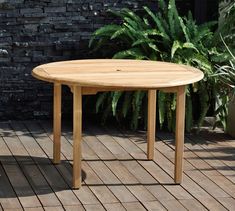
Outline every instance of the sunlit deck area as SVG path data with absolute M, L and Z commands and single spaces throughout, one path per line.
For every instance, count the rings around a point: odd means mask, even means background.
M 187 210 L 235 210 L 235 140 L 218 131 L 205 131 L 198 134 L 185 134 L 185 153 L 183 181 L 181 185 L 175 185 L 173 180 L 174 168 L 174 147 L 173 134 L 157 131 L 154 161 L 147 161 L 146 156 L 146 141 L 145 132 L 137 132 L 121 131 L 114 128 L 106 128 L 89 124 L 85 124 L 83 131 L 82 158 L 83 186 L 78 190 L 72 189 L 72 125 L 63 124 L 61 164 L 54 165 L 51 161 L 53 155 L 52 130 L 52 124 L 48 122 L 28 121 L 18 122 L 0 122 L 0 210 L 92 210 L 96 211 L 103 210 L 170 210 L 174 211 Z

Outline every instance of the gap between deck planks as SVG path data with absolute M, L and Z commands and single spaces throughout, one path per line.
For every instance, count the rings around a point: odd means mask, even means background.
M 174 147 L 168 140 L 172 138 L 165 133 L 158 133 L 159 137 L 167 141 L 156 141 L 154 161 L 146 161 L 146 145 L 145 138 L 136 133 L 131 135 L 127 131 L 123 134 L 119 131 L 112 129 L 107 130 L 103 128 L 89 126 L 83 136 L 83 161 L 82 166 L 85 178 L 81 190 L 72 190 L 70 186 L 72 177 L 71 161 L 72 157 L 72 147 L 71 128 L 65 128 L 62 138 L 62 165 L 53 165 L 50 160 L 52 156 L 52 145 L 51 126 L 46 122 L 39 123 L 35 122 L 12 122 L 0 125 L 0 153 L 1 163 L 0 170 L 6 183 L 0 183 L 0 187 L 6 188 L 0 196 L 0 202 L 3 209 L 12 208 L 35 208 L 35 210 L 50 210 L 54 208 L 69 210 L 83 209 L 90 210 L 130 210 L 134 209 L 141 210 L 185 210 L 224 210 L 228 209 L 233 210 L 234 205 L 233 176 L 224 174 L 212 166 L 213 160 L 226 165 L 223 161 L 219 161 L 209 149 L 199 144 L 186 143 L 185 168 L 184 180 L 181 186 L 173 185 L 173 169 Z M 18 177 L 23 177 L 21 184 L 17 184 L 11 172 L 15 172 Z M 202 152 L 209 154 L 212 160 L 204 159 Z M 12 192 L 10 199 L 3 195 Z M 21 187 L 26 188 L 26 192 L 22 193 Z M 32 199 L 36 203 L 32 204 L 28 201 Z M 203 152 L 194 151 L 199 148 Z M 14 166 L 7 166 L 6 162 L 7 162 Z M 199 177 L 203 178 L 206 182 L 201 181 Z M 231 169 L 232 161 L 228 167 Z M 219 182 L 213 183 L 214 179 Z M 21 196 L 26 193 L 25 197 Z

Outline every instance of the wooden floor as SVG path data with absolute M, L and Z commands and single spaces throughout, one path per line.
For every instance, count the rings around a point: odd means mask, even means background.
M 63 128 L 62 147 L 62 163 L 54 166 L 51 161 L 52 155 L 52 141 L 51 124 L 47 122 L 0 122 L 0 210 L 59 210 L 113 210 L 119 211 L 126 210 L 170 210 L 174 211 L 187 210 L 235 210 L 235 140 L 230 139 L 222 133 L 216 132 L 204 132 L 197 135 L 186 135 L 184 175 L 182 185 L 175 185 L 173 181 L 174 151 L 173 134 L 158 132 L 155 147 L 155 156 L 154 161 L 146 161 L 146 141 L 144 132 L 133 133 L 120 131 L 114 129 L 91 126 L 84 128 L 82 148 L 83 156 L 82 168 L 83 174 L 83 187 L 78 190 L 71 189 L 72 171 L 72 139 L 71 126 L 65 124 Z

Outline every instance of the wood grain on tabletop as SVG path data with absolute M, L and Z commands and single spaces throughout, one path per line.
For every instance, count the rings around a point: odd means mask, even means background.
M 33 70 L 32 75 L 41 80 L 55 83 L 55 82 L 68 85 L 77 85 L 91 87 L 114 87 L 145 88 L 159 88 L 179 86 L 190 84 L 198 81 L 203 78 L 203 73 L 197 69 L 189 66 L 176 64 L 172 63 L 142 60 L 100 59 L 94 59 L 92 60 L 77 60 L 58 62 L 50 63 L 38 66 Z

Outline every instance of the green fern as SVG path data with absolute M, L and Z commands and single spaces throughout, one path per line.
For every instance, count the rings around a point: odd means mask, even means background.
M 168 9 L 168 20 L 170 31 L 171 36 L 173 39 L 177 39 L 175 28 L 175 13 L 176 9 L 175 2 L 174 0 L 170 0 L 169 2 Z
M 132 92 L 126 92 L 125 94 L 123 103 L 122 108 L 122 114 L 124 118 L 126 117 L 129 110 L 130 110 L 132 97 Z
M 94 42 L 94 40 L 98 37 L 112 37 L 113 35 L 116 31 L 121 29 L 121 26 L 117 25 L 113 25 L 115 24 L 111 25 L 107 25 L 95 31 L 95 32 L 89 42 L 89 47 L 91 47 Z
M 171 49 L 171 58 L 173 58 L 175 54 L 175 53 L 178 49 L 182 49 L 182 43 L 181 43 L 177 40 L 175 40 Z
M 186 121 L 185 127 L 186 125 L 186 131 L 190 132 L 189 131 L 191 130 L 193 123 L 193 112 L 192 107 L 193 107 L 192 103 L 192 99 L 191 96 L 187 96 L 186 99 L 186 111 L 185 116 L 186 114 L 185 121 L 186 119 L 185 123 Z
M 137 59 L 142 60 L 140 59 L 145 59 L 147 58 L 140 49 L 136 48 L 131 48 L 133 49 L 126 50 L 116 53 L 113 57 L 113 59 L 123 59 L 128 58 Z
M 113 116 L 117 115 L 116 114 L 117 106 L 119 100 L 122 95 L 123 92 L 117 91 L 115 92 L 114 93 L 112 99 L 112 108 Z
M 209 77 L 215 72 L 214 65 L 216 61 L 222 61 L 222 55 L 214 45 L 213 42 L 214 34 L 212 30 L 216 23 L 214 22 L 198 25 L 193 18 L 190 11 L 186 17 L 179 16 L 174 0 L 158 0 L 158 11 L 153 11 L 146 7 L 142 7 L 145 14 L 141 16 L 128 9 L 123 9 L 120 11 L 112 11 L 112 14 L 120 18 L 122 22 L 118 25 L 112 24 L 102 27 L 95 32 L 90 41 L 90 46 L 96 49 L 100 48 L 111 41 L 117 44 L 117 51 L 113 52 L 112 59 L 128 59 L 151 60 L 159 60 L 189 65 L 193 66 L 202 70 L 205 75 L 205 79 L 198 84 L 194 84 L 188 88 L 186 111 L 187 111 L 186 120 L 186 129 L 189 131 L 196 119 L 193 119 L 194 113 L 194 106 L 199 106 L 200 113 L 197 118 L 199 126 L 208 110 L 210 103 L 215 97 L 214 85 L 215 79 Z M 139 122 L 146 122 L 146 110 L 144 106 L 147 100 L 145 92 L 113 92 L 106 95 L 99 95 L 96 105 L 97 111 L 102 109 L 105 120 L 108 116 L 107 111 L 111 111 L 119 121 L 130 117 L 130 121 L 132 129 L 137 129 Z M 158 95 L 158 123 L 161 127 L 167 124 L 168 130 L 174 130 L 175 126 L 175 105 L 176 107 L 175 95 L 159 92 Z M 199 105 L 193 105 L 192 99 L 195 92 L 199 97 Z M 119 104 L 122 109 L 118 110 Z M 207 89 L 206 93 L 203 92 Z
M 165 93 L 161 92 L 158 92 L 158 109 L 159 121 L 161 129 L 165 120 L 165 112 L 166 114 L 165 109 Z
M 96 113 L 98 113 L 101 105 L 103 104 L 105 99 L 108 95 L 108 93 L 106 92 L 102 93 L 101 93 L 97 99 L 96 102 Z
M 145 10 L 151 17 L 156 24 L 160 32 L 162 33 L 163 37 L 169 41 L 170 39 L 163 26 L 162 25 L 162 24 L 159 20 L 157 16 L 155 15 L 154 14 L 148 7 L 144 7 Z

